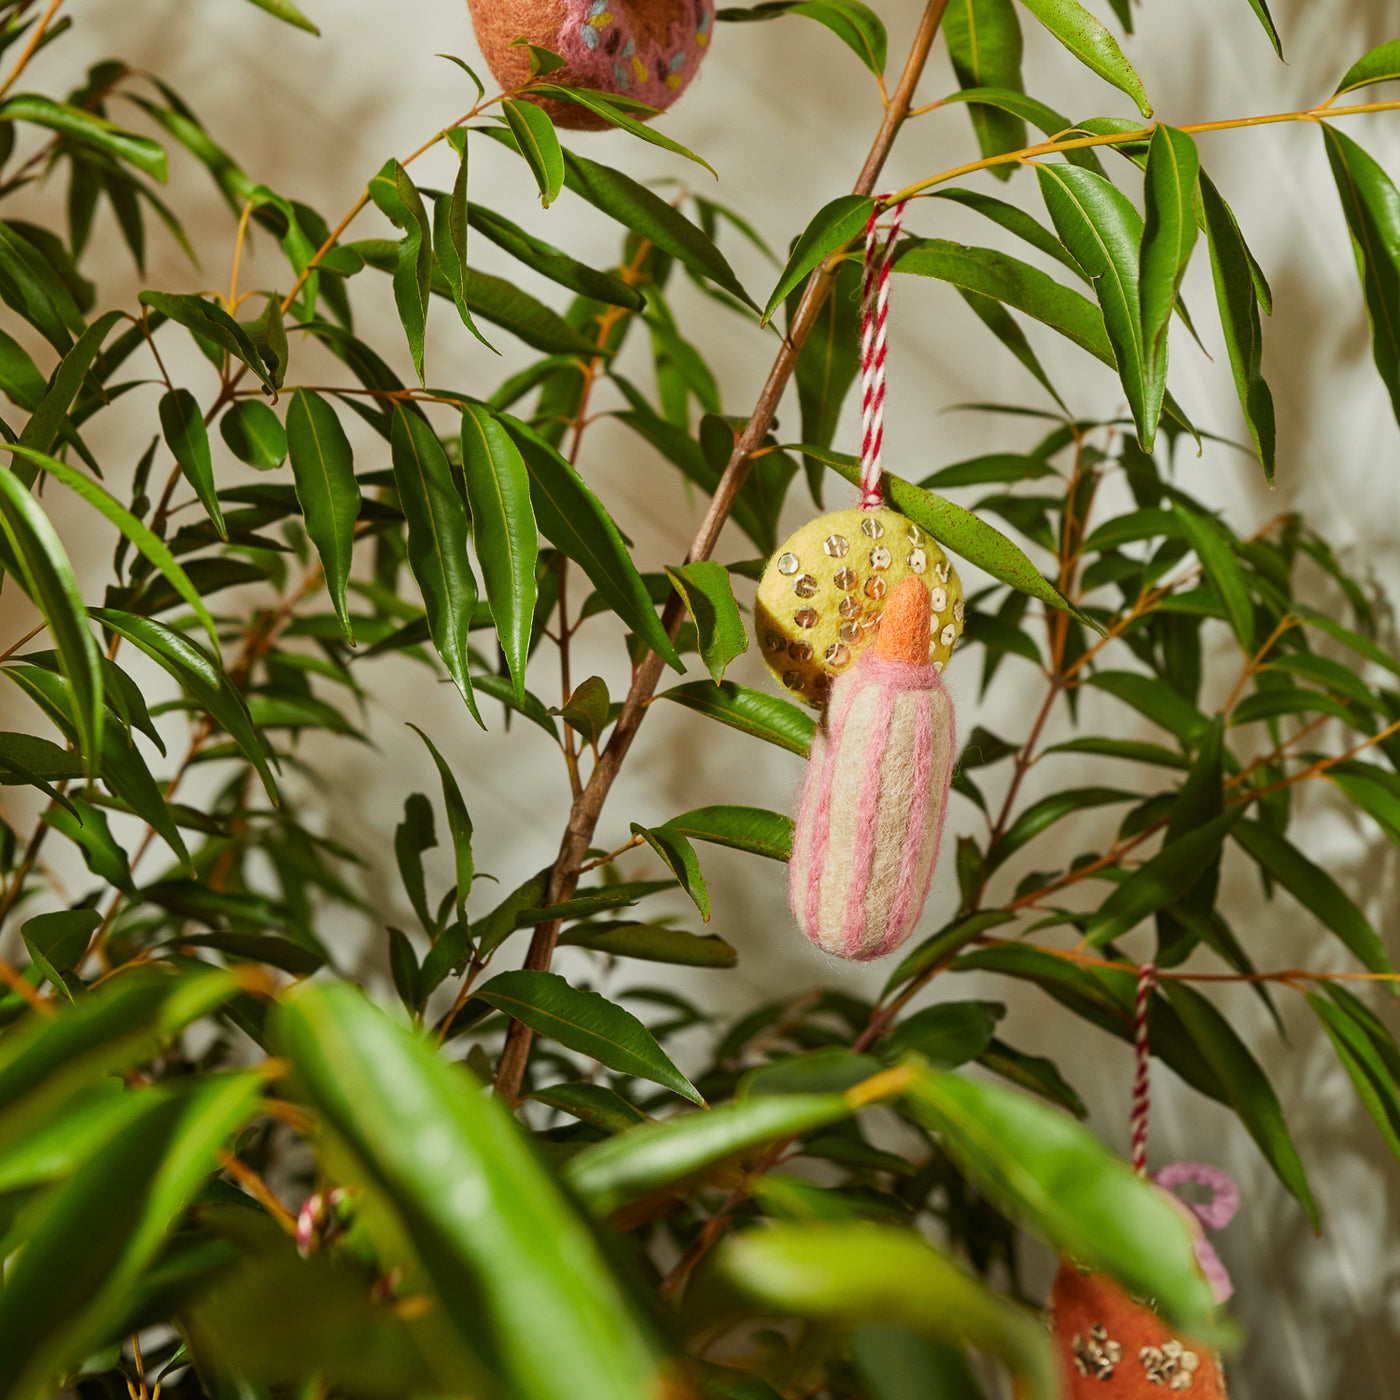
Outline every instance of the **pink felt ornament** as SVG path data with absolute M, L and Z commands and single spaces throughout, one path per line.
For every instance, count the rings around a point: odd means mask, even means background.
M 910 577 L 896 589 L 884 611 L 877 644 L 833 684 L 824 727 L 815 739 L 796 825 L 790 871 L 790 906 L 805 934 L 818 948 L 841 957 L 865 961 L 889 954 L 909 937 L 922 911 L 936 864 L 955 751 L 955 724 L 952 704 L 938 671 L 930 662 L 930 592 L 920 578 Z

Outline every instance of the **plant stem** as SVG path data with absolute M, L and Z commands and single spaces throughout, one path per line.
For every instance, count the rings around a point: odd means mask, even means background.
M 33 33 L 4 82 L 0 84 L 0 99 L 4 96 L 14 84 L 37 50 L 47 28 L 64 0 L 51 0 L 48 8 L 40 19 Z
M 749 470 L 752 454 L 762 441 L 795 368 L 798 355 L 833 284 L 837 263 L 830 260 L 810 277 L 789 332 L 769 372 L 754 411 L 738 439 L 687 556 L 687 563 L 708 559 Z M 632 684 L 612 733 L 579 799 L 573 803 L 550 882 L 546 903 L 561 903 L 573 894 L 605 802 L 637 732 L 665 665 L 656 653 L 647 653 L 634 669 Z M 908 110 L 911 97 L 923 71 L 948 0 L 928 0 L 905 66 L 854 188 L 856 195 L 871 195 Z M 496 1091 L 512 1105 L 518 1098 L 532 1039 L 530 1028 L 512 1020 L 497 1071 Z M 524 966 L 536 970 L 547 970 L 561 929 L 557 920 L 537 926 Z M 680 598 L 673 593 L 663 614 L 663 623 L 673 637 L 684 615 Z

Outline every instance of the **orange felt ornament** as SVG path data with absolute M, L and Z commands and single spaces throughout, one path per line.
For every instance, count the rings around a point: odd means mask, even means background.
M 547 75 L 547 81 L 559 86 L 588 88 L 633 98 L 659 110 L 668 107 L 693 79 L 711 39 L 715 13 L 714 0 L 468 0 L 476 37 L 493 75 L 507 89 L 517 88 L 530 78 L 529 52 L 518 40 L 560 54 L 566 66 Z M 548 97 L 536 100 L 557 125 L 572 129 L 605 129 L 610 123 L 581 106 Z
M 1213 1352 L 1174 1335 L 1161 1317 L 1146 1305 L 1131 1298 L 1116 1282 L 1104 1275 L 1084 1272 L 1068 1260 L 1062 1261 L 1052 1292 L 1054 1343 L 1060 1367 L 1063 1394 L 1070 1400 L 1151 1400 L 1166 1393 L 1188 1395 L 1194 1400 L 1216 1400 L 1227 1395 L 1221 1364 Z

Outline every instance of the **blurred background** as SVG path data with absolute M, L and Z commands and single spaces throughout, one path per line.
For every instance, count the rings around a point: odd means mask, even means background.
M 1247 1344 L 1231 1369 L 1232 1394 L 1245 1400 L 1400 1396 L 1400 1178 L 1312 1016 L 1284 993 L 1285 1045 L 1246 987 L 1218 995 L 1276 1083 L 1324 1215 L 1318 1239 L 1232 1117 L 1156 1071 L 1151 1162 L 1198 1158 L 1226 1167 L 1241 1185 L 1245 1205 L 1215 1244 L 1233 1275 Z M 463 0 L 303 0 L 323 37 L 295 32 L 239 0 L 74 0 L 75 33 L 36 58 L 26 84 L 56 94 L 78 84 L 85 64 L 117 55 L 170 81 L 252 177 L 337 219 L 388 156 L 403 156 L 469 107 L 475 91 L 442 52 L 481 66 Z M 1247 535 L 1283 511 L 1300 510 L 1337 547 L 1345 566 L 1371 582 L 1391 648 L 1400 582 L 1400 432 L 1372 363 L 1362 298 L 1320 136 L 1301 123 L 1201 137 L 1202 162 L 1231 203 L 1276 295 L 1263 361 L 1280 415 L 1278 488 L 1269 491 L 1253 459 L 1218 443 L 1178 458 L 1179 479 Z M 780 252 L 819 206 L 850 187 L 882 114 L 873 80 L 823 27 L 789 18 L 772 24 L 721 25 L 699 80 L 664 120 L 664 129 L 717 167 L 719 186 L 697 167 L 617 133 L 575 137 L 578 149 L 650 181 L 688 182 L 741 211 Z M 482 737 L 453 691 L 407 660 L 365 664 L 368 746 L 328 740 L 307 746 L 331 787 L 304 794 L 325 832 L 374 860 L 388 851 L 406 794 L 438 787 L 411 720 L 430 732 L 454 765 L 476 821 L 477 866 L 511 887 L 554 857 L 569 794 L 559 754 L 528 724 L 501 735 L 499 707 L 485 705 L 492 736 Z M 1288 63 L 1277 61 L 1246 0 L 1148 0 L 1125 47 L 1165 121 L 1176 124 L 1304 108 L 1325 99 L 1353 58 L 1400 30 L 1394 0 L 1272 0 Z M 1044 404 L 1042 393 L 944 284 L 899 279 L 892 314 L 886 464 L 914 479 L 967 456 L 1028 447 L 1040 434 L 1034 422 L 955 409 L 968 402 Z M 780 867 L 709 846 L 702 853 L 715 911 L 711 927 L 740 951 L 736 973 L 620 969 L 602 987 L 612 996 L 640 983 L 673 985 L 727 1015 L 819 984 L 874 995 L 887 972 L 834 964 L 810 949 L 791 926 Z M 632 821 L 651 823 L 714 800 L 790 809 L 802 763 L 670 705 L 651 715 L 604 814 L 599 844 L 622 845 Z M 938 981 L 929 996 L 990 996 L 1008 1003 L 1007 1037 L 1029 1052 L 1051 1054 L 1091 1107 L 1095 1130 L 1126 1151 L 1131 1051 L 1075 1021 L 1035 990 L 966 977 Z M 198 270 L 158 233 L 142 280 L 104 211 L 85 265 L 109 305 L 133 305 L 139 288 L 226 290 L 235 224 L 202 168 L 174 150 L 170 196 L 202 257 Z M 604 418 L 590 427 L 580 465 L 651 569 L 682 560 L 703 506 L 639 440 Z M 1312 783 L 1301 788 L 1300 843 L 1349 890 L 1397 952 L 1397 852 Z M 617 260 L 617 228 L 568 194 L 542 213 L 523 163 L 484 142 L 473 146 L 471 195 L 594 264 Z M 1327 969 L 1338 952 L 1286 896 L 1265 905 L 1251 871 L 1227 863 L 1227 915 L 1261 967 Z M 776 344 L 676 279 L 675 310 L 715 370 L 728 414 L 750 411 Z M 1198 426 L 1235 439 L 1246 437 L 1214 311 L 1196 312 L 1210 360 L 1185 337 L 1173 339 L 1172 388 Z M 500 333 L 498 360 L 441 311 L 429 322 L 428 383 L 484 395 L 531 354 Z M 1127 101 L 1065 56 L 1026 16 L 1028 87 L 1074 118 L 1129 111 Z M 1033 674 L 1013 658 L 980 701 L 976 663 L 948 671 L 962 725 L 1022 737 L 1041 692 Z M 908 124 L 880 183 L 892 189 L 977 155 L 966 111 L 954 105 Z M 1108 417 L 1123 409 L 1110 374 L 1031 324 L 1027 331 L 1077 414 Z M 386 277 L 354 285 L 360 333 L 410 375 Z M 383 922 L 341 915 L 323 934 L 344 969 L 383 965 Z M 598 673 L 617 697 L 627 689 L 626 660 L 604 622 L 580 633 L 574 679 Z M 119 491 L 146 444 L 113 410 L 90 439 Z M 952 837 L 979 829 L 977 814 L 955 797 L 925 933 L 956 909 Z M 914 231 L 991 243 L 988 227 L 941 200 L 910 209 Z M 92 597 L 107 580 L 106 544 L 87 559 L 75 543 L 86 517 L 55 493 L 48 500 Z M 1349 120 L 1346 129 L 1395 175 L 1400 172 L 1400 118 L 1388 114 Z M 364 895 L 385 922 L 412 923 L 391 861 L 364 872 Z M 896 73 L 922 8 L 917 0 L 882 0 Z M 740 239 L 723 245 L 743 281 L 761 301 L 776 271 Z M 254 243 L 240 285 L 286 283 L 281 260 L 265 238 Z M 476 240 L 473 256 L 559 306 L 559 294 Z M 1214 307 L 1207 260 L 1200 248 L 1183 290 L 1190 306 Z M 956 86 L 939 44 L 919 93 L 928 102 Z M 62 190 L 33 189 L 16 202 L 21 218 L 61 210 Z M 419 184 L 450 186 L 450 166 L 434 151 L 413 169 Z M 34 713 L 7 688 L 0 691 L 0 723 L 28 727 Z M 387 450 L 367 432 L 355 438 L 360 469 L 387 464 Z M 1066 839 L 1066 853 L 1084 849 L 1113 829 L 1109 818 Z M 198 393 L 210 370 L 196 357 L 170 370 Z M 998 193 L 1039 209 L 1032 181 L 1022 173 Z M 649 383 L 646 346 L 634 337 L 623 370 Z M 752 546 L 731 529 L 717 554 L 727 562 L 751 556 Z M 662 873 L 646 850 L 620 863 L 629 878 Z M 729 672 L 761 688 L 769 679 L 752 653 Z M 784 523 L 795 529 L 811 512 L 799 479 Z M 13 590 L 4 600 L 4 644 L 23 629 Z M 546 659 L 531 684 L 547 703 L 558 703 Z M 247 472 L 215 441 L 224 483 Z M 1050 1260 L 1032 1258 L 1030 1284 L 1048 1288 Z M 837 446 L 857 450 L 857 422 L 850 413 Z M 386 232 L 372 211 L 354 227 L 357 237 Z M 832 479 L 827 502 L 843 506 L 848 489 Z M 164 675 L 149 672 L 152 698 L 165 697 Z M 1206 684 L 1228 690 L 1233 663 Z M 1393 1023 L 1393 1001 L 1367 997 Z

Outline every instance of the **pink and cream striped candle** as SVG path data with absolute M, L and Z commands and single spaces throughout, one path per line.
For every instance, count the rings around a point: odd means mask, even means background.
M 952 704 L 938 668 L 929 662 L 930 592 L 919 578 L 909 578 L 894 592 L 885 610 L 877 645 L 834 683 L 824 724 L 817 733 L 798 814 L 790 870 L 790 901 L 794 915 L 809 939 L 824 951 L 846 959 L 869 960 L 889 954 L 910 936 L 925 904 L 937 859 L 955 753 L 955 722 Z

